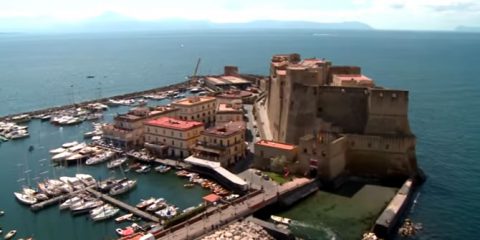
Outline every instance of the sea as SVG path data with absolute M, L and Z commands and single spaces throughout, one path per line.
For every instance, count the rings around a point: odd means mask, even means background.
M 477 239 L 480 222 L 480 147 L 480 81 L 478 67 L 480 60 L 480 33 L 384 31 L 330 31 L 314 29 L 290 30 L 226 30 L 93 33 L 0 33 L 0 115 L 5 115 L 152 88 L 183 81 L 186 76 L 193 74 L 197 60 L 201 58 L 198 74 L 220 74 L 224 65 L 237 65 L 241 73 L 268 74 L 271 55 L 279 53 L 299 53 L 305 58 L 313 57 L 329 59 L 335 65 L 354 65 L 362 67 L 362 72 L 373 79 L 378 86 L 409 90 L 409 117 L 411 127 L 417 138 L 417 150 L 418 163 L 428 177 L 415 196 L 413 204 L 406 216 L 424 226 L 415 239 Z M 48 149 L 57 147 L 63 142 L 81 139 L 80 130 L 88 130 L 92 126 L 85 124 L 74 127 L 59 128 L 37 121 L 30 123 L 31 135 L 29 139 L 1 143 L 0 150 L 0 209 L 6 212 L 0 219 L 0 226 L 5 232 L 11 229 L 19 229 L 19 238 L 33 234 L 37 239 L 113 239 L 116 225 L 110 222 L 94 223 L 85 217 L 74 218 L 54 207 L 35 213 L 15 202 L 12 192 L 20 187 L 19 179 L 25 178 L 25 169 L 30 169 L 28 178 L 40 177 L 46 170 L 50 176 L 72 174 L 79 171 L 88 172 L 99 178 L 122 173 L 111 173 L 100 167 L 55 168 L 43 159 L 48 158 Z M 183 183 L 173 175 L 148 175 L 134 175 L 146 184 L 122 198 L 133 203 L 151 195 L 166 198 L 183 208 L 200 203 L 203 192 L 199 189 L 186 190 L 182 188 Z M 303 222 L 305 226 L 324 226 L 321 214 L 313 222 Z M 332 234 L 309 236 L 313 239 L 337 239 Z M 110 117 L 127 109 L 111 109 L 108 113 Z M 27 151 L 30 144 L 35 147 L 33 151 Z M 295 221 L 302 222 L 301 215 Z M 302 209 L 301 203 L 294 208 Z

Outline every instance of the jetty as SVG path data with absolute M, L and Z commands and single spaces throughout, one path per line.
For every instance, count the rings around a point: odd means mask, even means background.
M 94 187 L 92 186 L 90 186 L 83 189 L 77 190 L 70 193 L 66 193 L 52 198 L 46 200 L 32 205 L 30 207 L 32 211 L 37 211 L 43 209 L 52 205 L 58 204 L 58 203 L 68 199 L 69 198 L 87 190 L 87 191 L 92 188 Z
M 144 219 L 147 219 L 153 222 L 160 222 L 159 218 L 155 216 L 145 212 L 135 207 L 125 203 L 110 196 L 97 191 L 91 188 L 86 189 L 88 192 L 105 201 L 120 208 Z

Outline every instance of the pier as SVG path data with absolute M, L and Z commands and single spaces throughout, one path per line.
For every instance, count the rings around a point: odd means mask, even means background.
M 133 206 L 127 204 L 110 196 L 106 194 L 104 194 L 90 188 L 88 188 L 87 191 L 96 196 L 109 203 L 140 217 L 144 219 L 147 219 L 154 222 L 160 222 L 159 218 L 155 216 L 140 210 Z
M 34 204 L 30 206 L 32 211 L 37 211 L 49 206 L 56 204 L 57 204 L 62 201 L 66 200 L 71 197 L 76 195 L 81 192 L 91 189 L 94 186 L 90 186 L 83 189 L 77 190 L 73 192 L 60 195 L 56 197 L 51 198 L 47 200 Z

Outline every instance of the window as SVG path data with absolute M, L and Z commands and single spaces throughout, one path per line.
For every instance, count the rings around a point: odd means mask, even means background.
M 304 148 L 303 152 L 307 154 L 308 154 L 308 149 L 306 148 Z
M 368 144 L 369 149 L 370 148 L 372 147 L 372 143 L 370 141 Z
M 172 142 L 172 146 L 175 146 L 174 141 L 173 139 Z
M 389 144 L 386 144 L 385 149 L 389 149 Z

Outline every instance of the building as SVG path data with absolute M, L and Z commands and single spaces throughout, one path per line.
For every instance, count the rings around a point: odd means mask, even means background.
M 363 75 L 359 74 L 333 74 L 332 77 L 332 85 L 335 86 L 356 87 L 354 86 L 363 87 L 373 87 L 375 86 L 373 80 Z
M 204 129 L 204 123 L 196 121 L 186 121 L 168 117 L 161 117 L 161 118 L 150 120 L 145 122 L 145 147 L 155 152 L 159 155 L 165 155 L 183 158 L 189 156 L 192 148 L 196 143 L 201 133 Z
M 284 173 L 285 170 L 298 173 L 302 172 L 301 166 L 299 166 L 297 161 L 298 151 L 298 147 L 295 145 L 266 140 L 260 140 L 256 142 L 254 147 L 255 151 L 254 162 L 254 167 L 260 169 L 280 173 Z M 309 168 L 302 168 L 305 169 Z
M 239 102 L 246 103 L 253 102 L 254 98 L 254 97 L 253 93 L 249 91 L 237 90 L 227 90 L 229 91 L 224 91 L 220 93 L 215 96 L 217 99 L 217 104 L 222 103 L 231 103 L 241 101 Z
M 212 161 L 219 162 L 223 167 L 229 166 L 244 158 L 246 149 L 245 138 L 245 122 L 230 122 L 206 129 L 202 132 L 198 142 L 194 148 L 194 156 L 200 158 Z
M 114 117 L 114 121 L 113 124 L 107 124 L 102 127 L 103 135 L 104 140 L 107 142 L 123 148 L 130 148 L 144 145 L 144 128 L 143 123 L 147 120 L 164 116 L 175 117 L 177 114 L 178 109 L 166 106 L 157 106 L 159 107 L 149 108 L 143 107 L 135 108 L 125 114 L 120 114 Z
M 215 97 L 205 96 L 194 96 L 174 101 L 171 105 L 179 109 L 178 116 L 179 119 L 185 121 L 199 121 L 204 123 L 208 125 L 214 122 L 215 116 L 216 105 L 216 101 Z
M 273 141 L 299 145 L 299 154 L 302 162 L 312 160 L 311 168 L 317 171 L 321 178 L 330 181 L 347 173 L 351 175 L 384 178 L 401 178 L 418 176 L 419 172 L 415 154 L 415 138 L 409 126 L 408 115 L 408 91 L 387 89 L 375 86 L 372 80 L 362 75 L 360 67 L 342 66 L 332 66 L 332 63 L 323 59 L 301 59 L 299 54 L 273 55 L 270 67 L 270 77 L 267 83 L 265 98 L 258 103 L 263 105 L 259 111 L 267 111 L 258 116 L 266 115 L 268 128 L 262 128 L 263 133 L 267 130 Z
M 215 124 L 217 125 L 221 125 L 229 122 L 242 121 L 243 121 L 243 106 L 240 101 L 236 103 L 224 103 L 218 104 L 216 112 L 215 120 Z
M 214 76 L 205 76 L 204 81 L 205 86 L 215 91 L 220 90 L 228 90 L 232 88 L 241 89 L 243 90 L 246 89 L 252 85 L 252 82 L 240 76 L 238 69 L 238 67 L 234 66 L 225 66 L 224 71 L 224 75 Z

